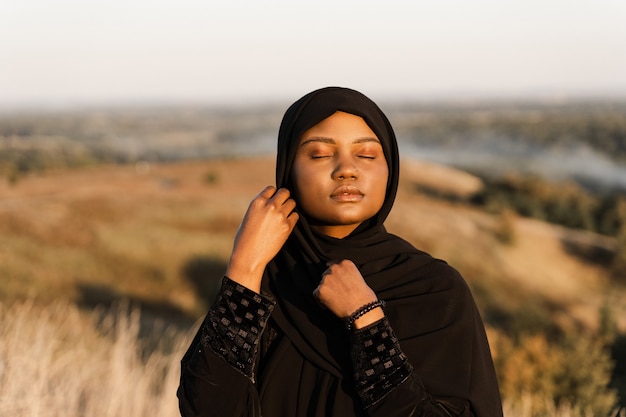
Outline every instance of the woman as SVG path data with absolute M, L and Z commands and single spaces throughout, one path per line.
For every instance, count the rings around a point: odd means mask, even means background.
M 178 392 L 182 416 L 347 417 L 351 416 L 404 417 L 413 416 L 502 416 L 502 411 L 496 378 L 483 324 L 466 283 L 454 269 L 386 231 L 383 224 L 393 205 L 399 179 L 399 157 L 395 136 L 389 121 L 375 103 L 357 91 L 332 86 L 306 94 L 288 109 L 280 126 L 276 170 L 276 188 L 269 186 L 253 199 L 237 233 L 222 288 L 182 362 L 181 382 Z

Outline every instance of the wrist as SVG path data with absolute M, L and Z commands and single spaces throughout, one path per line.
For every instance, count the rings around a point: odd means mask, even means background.
M 345 318 L 346 328 L 351 331 L 354 327 L 358 329 L 369 325 L 383 318 L 384 314 L 385 300 L 376 300 L 363 305 L 355 310 L 351 315 Z
M 226 269 L 225 275 L 237 283 L 257 293 L 260 293 L 261 287 L 261 283 L 264 271 L 265 268 L 256 267 L 252 267 L 248 265 L 230 261 Z
M 381 307 L 377 307 L 355 320 L 352 327 L 355 329 L 360 329 L 368 326 L 384 318 L 384 312 Z

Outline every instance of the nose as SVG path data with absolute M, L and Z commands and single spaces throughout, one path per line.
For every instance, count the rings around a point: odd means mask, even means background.
M 341 180 L 346 179 L 356 179 L 358 175 L 358 169 L 353 159 L 349 157 L 341 157 L 337 159 L 337 163 L 335 168 L 332 173 L 333 179 L 337 179 Z

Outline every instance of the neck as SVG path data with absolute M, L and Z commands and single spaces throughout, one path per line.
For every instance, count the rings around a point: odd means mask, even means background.
M 310 225 L 311 228 L 322 234 L 338 239 L 342 239 L 351 234 L 360 224 L 355 225 Z

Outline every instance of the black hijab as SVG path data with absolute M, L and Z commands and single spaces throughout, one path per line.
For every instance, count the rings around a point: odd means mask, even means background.
M 380 211 L 342 240 L 313 231 L 302 213 L 294 231 L 280 252 L 268 266 L 263 282 L 263 290 L 272 294 L 279 300 L 272 316 L 273 323 L 289 340 L 297 352 L 316 367 L 340 379 L 350 380 L 352 373 L 349 351 L 349 335 L 341 321 L 328 311 L 321 308 L 312 296 L 329 261 L 347 259 L 353 261 L 370 287 L 387 303 L 386 314 L 407 356 L 429 392 L 436 398 L 454 397 L 469 402 L 477 417 L 496 415 L 500 403 L 493 365 L 482 322 L 466 284 L 456 271 L 444 262 L 433 258 L 400 238 L 388 233 L 383 225 L 393 205 L 399 181 L 399 156 L 395 134 L 386 116 L 374 102 L 355 90 L 337 87 L 327 87 L 309 93 L 291 105 L 285 114 L 279 130 L 276 170 L 276 187 L 292 188 L 291 170 L 301 135 L 308 129 L 339 110 L 362 117 L 381 142 L 389 170 L 386 198 Z M 312 377 L 310 389 L 315 391 L 316 380 Z M 282 364 L 286 369 L 278 372 L 290 372 L 288 364 Z

